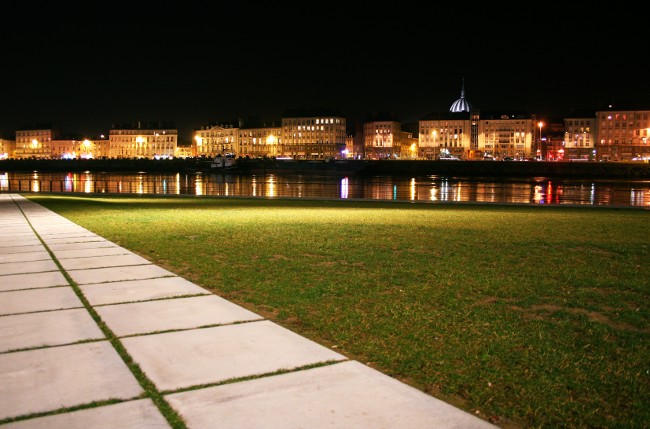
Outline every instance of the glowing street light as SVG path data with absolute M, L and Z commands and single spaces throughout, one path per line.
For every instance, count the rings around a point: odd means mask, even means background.
M 86 138 L 83 142 L 83 146 L 86 158 L 92 158 L 90 151 L 91 142 L 87 139 Z
M 432 139 L 432 143 L 434 150 L 434 156 L 436 156 L 437 157 L 440 153 L 440 149 L 439 145 L 437 141 L 437 137 L 438 135 L 436 130 L 432 130 L 431 133 Z
M 267 147 L 266 151 L 267 155 L 276 155 L 277 153 L 278 139 L 274 134 L 270 134 L 267 136 L 266 143 Z
M 136 147 L 136 156 L 141 157 L 142 152 L 143 154 L 143 150 L 142 146 L 144 142 L 144 138 L 141 136 L 137 136 L 136 139 L 137 146 Z
M 194 139 L 196 143 L 195 150 L 193 150 L 194 154 L 194 156 L 199 156 L 199 152 L 200 154 L 202 151 L 202 145 L 203 139 L 199 134 L 195 135 Z
M 537 125 L 538 125 L 539 129 L 539 137 L 537 147 L 537 156 L 538 160 L 541 160 L 541 150 L 542 132 L 542 128 L 544 124 L 541 120 Z

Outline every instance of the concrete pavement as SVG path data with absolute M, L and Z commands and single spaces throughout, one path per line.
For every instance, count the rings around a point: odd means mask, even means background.
M 0 427 L 5 428 L 240 428 L 428 428 L 496 428 L 491 424 L 271 322 L 192 283 L 16 194 L 0 194 Z

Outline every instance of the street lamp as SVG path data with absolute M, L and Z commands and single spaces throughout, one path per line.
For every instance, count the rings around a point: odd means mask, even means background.
M 139 135 L 136 139 L 137 146 L 136 147 L 136 157 L 141 157 L 141 153 L 143 152 L 142 146 L 144 141 L 144 138 L 140 136 Z
M 31 155 L 34 156 L 37 152 L 39 147 L 39 143 L 37 139 L 35 137 L 31 142 Z
M 537 156 L 538 160 L 541 160 L 541 154 L 542 128 L 544 124 L 541 120 L 539 123 L 538 121 L 539 131 L 539 137 L 537 147 Z
M 437 139 L 437 132 L 436 130 L 432 130 L 432 134 L 434 153 L 434 157 L 438 158 L 436 157 L 439 155 L 440 151 L 440 150 Z
M 86 138 L 83 142 L 83 144 L 85 155 L 84 157 L 87 158 L 92 158 L 92 156 L 90 150 L 90 146 L 91 144 L 89 140 L 87 139 Z
M 194 156 L 198 157 L 199 155 L 202 151 L 202 145 L 203 139 L 199 134 L 195 135 L 195 139 L 196 143 Z
M 273 134 L 269 134 L 267 137 L 266 144 L 267 146 L 265 150 L 265 155 L 270 155 L 275 156 L 277 153 L 277 147 L 278 139 Z

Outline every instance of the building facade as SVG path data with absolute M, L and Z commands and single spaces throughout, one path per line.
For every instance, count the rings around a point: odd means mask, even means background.
M 264 127 L 239 129 L 238 147 L 236 152 L 237 156 L 256 158 L 257 157 L 276 157 L 279 152 L 278 148 L 281 147 L 283 141 L 282 136 L 282 129 L 279 125 L 278 127 Z
M 189 147 L 178 149 L 178 130 L 170 124 L 161 122 L 114 125 L 108 136 L 95 139 L 77 138 L 64 138 L 54 124 L 34 124 L 15 131 L 15 140 L 0 139 L 0 158 L 24 158 L 39 159 L 62 158 L 126 158 L 219 157 L 285 157 L 297 159 L 438 159 L 442 156 L 468 160 L 479 159 L 533 159 L 555 161 L 572 160 L 621 161 L 650 161 L 650 110 L 647 106 L 608 106 L 599 110 L 573 113 L 565 117 L 543 120 L 525 112 L 483 112 L 466 100 L 464 82 L 460 97 L 452 103 L 448 111 L 427 114 L 417 122 L 402 124 L 393 115 L 381 114 L 355 125 L 356 130 L 349 133 L 345 117 L 330 109 L 303 109 L 284 112 L 281 119 L 274 124 L 225 123 L 207 125 L 195 130 Z
M 0 159 L 16 158 L 15 157 L 16 141 L 9 139 L 4 139 L 0 138 Z
M 650 110 L 619 110 L 612 108 L 608 110 L 601 110 L 596 112 L 596 126 L 598 135 L 595 147 L 595 156 L 598 161 L 617 161 L 650 160 Z
M 400 152 L 399 159 L 417 159 L 418 153 L 418 138 L 413 136 L 413 133 L 408 131 L 402 130 L 400 140 Z
M 363 126 L 364 148 L 365 158 L 370 159 L 399 159 L 401 151 L 401 123 L 396 120 L 377 120 L 366 121 Z
M 535 130 L 535 117 L 526 113 L 488 113 L 486 114 L 481 114 L 478 123 L 478 142 L 476 154 L 484 157 L 487 155 L 497 159 L 510 158 L 516 160 L 520 160 L 529 158 L 533 156 L 533 142 Z
M 212 158 L 218 156 L 223 156 L 227 154 L 238 154 L 237 152 L 240 147 L 239 140 L 239 126 L 231 123 L 224 123 L 217 125 L 207 125 L 202 127 L 194 132 L 194 137 L 192 143 L 193 149 L 193 156 L 198 157 L 207 157 Z
M 81 158 L 85 159 L 94 158 L 94 154 L 96 151 L 94 143 L 87 139 L 70 138 L 66 139 L 58 139 L 52 141 L 52 148 L 50 157 L 53 159 L 70 159 Z
M 137 122 L 137 123 L 122 125 L 114 125 L 109 132 L 109 158 L 147 158 L 151 159 L 172 158 L 175 156 L 178 140 L 177 130 L 169 124 L 161 123 L 149 123 Z
M 331 112 L 300 112 L 294 111 L 282 117 L 282 129 L 281 142 L 278 146 L 278 156 L 296 159 L 318 159 L 343 158 L 346 145 L 346 119 Z
M 24 128 L 16 131 L 16 148 L 14 154 L 15 158 L 22 159 L 28 158 L 41 159 L 50 159 L 52 151 L 52 141 L 58 138 L 59 134 L 58 130 L 50 124 L 43 124 Z
M 451 112 L 429 115 L 424 119 L 419 121 L 418 159 L 437 159 L 441 156 L 452 156 L 461 159 L 466 159 L 470 158 L 470 140 L 471 136 L 470 129 L 471 125 L 470 114 L 466 112 Z
M 180 158 L 184 158 L 193 157 L 193 145 L 179 145 L 181 144 L 177 145 L 176 153 L 175 157 Z
M 596 140 L 596 118 L 594 114 L 591 114 L 583 114 L 571 115 L 563 119 L 564 125 L 564 155 L 566 160 L 595 160 L 594 144 Z
M 482 112 L 471 104 L 465 97 L 465 91 L 463 82 L 460 98 L 453 102 L 448 112 L 433 114 L 429 115 L 419 122 L 418 158 L 427 159 L 449 158 L 470 160 L 475 159 L 510 159 L 517 160 L 529 158 L 532 152 L 535 117 L 524 112 L 507 113 L 503 112 Z

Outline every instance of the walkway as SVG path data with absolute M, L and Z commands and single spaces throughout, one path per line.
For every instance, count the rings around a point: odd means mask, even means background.
M 238 428 L 391 428 L 495 428 L 491 424 L 286 329 L 224 299 L 16 194 L 0 194 L 0 427 L 4 428 Z

